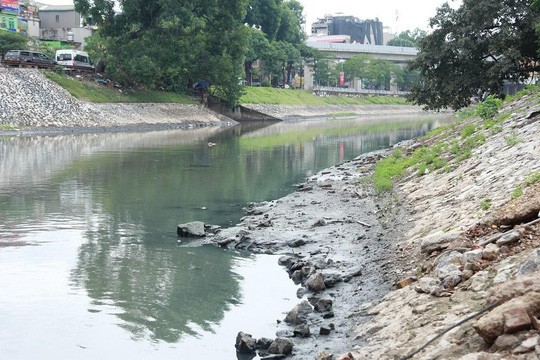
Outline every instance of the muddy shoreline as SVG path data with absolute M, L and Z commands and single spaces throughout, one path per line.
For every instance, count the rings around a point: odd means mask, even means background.
M 294 283 L 302 285 L 298 293 L 298 303 L 308 300 L 314 310 L 308 313 L 301 314 L 289 321 L 283 321 L 285 317 L 277 320 L 276 336 L 288 338 L 295 345 L 291 359 L 311 359 L 324 350 L 337 355 L 347 352 L 365 340 L 354 337 L 354 328 L 370 319 L 362 310 L 380 301 L 392 288 L 397 279 L 395 257 L 396 236 L 403 231 L 403 209 L 393 206 L 393 198 L 385 196 L 376 196 L 364 178 L 371 174 L 375 163 L 385 153 L 381 151 L 362 155 L 353 160 L 325 169 L 299 185 L 296 191 L 280 199 L 258 204 L 251 204 L 243 210 L 247 214 L 238 225 L 223 230 L 211 239 L 212 243 L 228 249 L 258 253 L 283 255 L 279 261 Z M 309 337 L 298 329 L 302 323 L 309 327 Z M 237 329 L 249 334 L 249 329 Z
M 504 106 L 495 119 L 498 125 L 493 130 L 480 119 L 473 117 L 450 126 L 445 135 L 437 135 L 400 146 L 403 152 L 408 153 L 419 146 L 437 146 L 448 149 L 440 154 L 447 166 L 430 171 L 413 168 L 395 184 L 393 191 L 382 197 L 374 195 L 368 178 L 382 153 L 371 153 L 322 171 L 299 185 L 297 191 L 281 199 L 249 206 L 239 225 L 224 230 L 212 239 L 216 245 L 236 250 L 283 255 L 280 261 L 294 282 L 302 284 L 297 307 L 281 319 L 275 336 L 287 338 L 294 344 L 291 359 L 385 359 L 534 360 L 540 358 L 540 158 L 540 105 L 534 93 Z M 463 132 L 472 129 L 475 144 L 463 158 L 455 155 L 472 142 Z M 237 330 L 249 333 L 249 328 Z

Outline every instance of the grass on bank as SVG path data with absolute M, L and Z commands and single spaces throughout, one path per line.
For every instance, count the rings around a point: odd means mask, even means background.
M 528 187 L 540 182 L 540 172 L 534 172 L 525 179 L 521 185 L 516 188 L 512 194 L 512 198 L 515 199 L 523 195 L 523 190 Z
M 82 81 L 66 75 L 53 72 L 46 70 L 45 75 L 50 79 L 66 89 L 71 95 L 80 100 L 97 103 L 169 103 L 192 104 L 195 102 L 187 95 L 161 91 L 125 91 L 89 81 Z M 240 103 L 249 103 L 289 105 L 397 105 L 408 104 L 404 98 L 388 96 L 373 96 L 351 97 L 340 96 L 330 97 L 320 97 L 304 90 L 281 89 L 266 87 L 244 87 L 244 94 L 240 99 Z
M 190 97 L 186 95 L 169 92 L 144 90 L 146 91 L 122 91 L 122 90 L 96 83 L 92 83 L 88 81 L 80 81 L 69 76 L 48 71 L 45 74 L 47 78 L 53 81 L 68 91 L 71 95 L 80 100 L 96 103 L 168 103 L 191 104 L 195 103 Z
M 440 169 L 450 171 L 461 162 L 472 156 L 472 151 L 486 142 L 487 137 L 502 131 L 502 123 L 509 118 L 510 114 L 499 114 L 498 112 L 504 101 L 490 96 L 484 102 L 477 105 L 475 109 L 467 109 L 457 116 L 461 119 L 452 124 L 435 129 L 422 138 L 425 145 L 413 151 L 409 154 L 403 154 L 401 149 L 397 149 L 389 156 L 381 160 L 376 164 L 373 176 L 373 182 L 375 190 L 379 194 L 393 189 L 393 181 L 403 176 L 410 167 L 416 168 L 418 176 Z M 514 191 L 513 197 L 519 197 L 523 192 L 523 187 L 529 186 L 533 183 L 540 181 L 540 174 L 536 173 L 525 180 L 522 186 Z M 529 87 L 506 101 L 513 101 L 522 96 L 530 94 L 534 91 L 540 94 L 539 87 Z M 517 135 L 513 132 L 505 138 L 507 146 L 515 146 L 519 141 Z M 481 203 L 482 209 L 489 208 L 488 203 Z
M 407 104 L 406 100 L 402 97 L 384 96 L 362 96 L 358 97 L 336 96 L 320 97 L 306 90 L 283 89 L 267 87 L 244 87 L 245 93 L 240 99 L 240 104 L 268 104 L 291 105 L 383 105 L 400 105 Z

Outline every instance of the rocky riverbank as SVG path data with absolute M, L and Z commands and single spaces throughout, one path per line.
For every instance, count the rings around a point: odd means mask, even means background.
M 294 346 L 291 359 L 537 359 L 540 355 L 539 329 L 540 305 L 540 150 L 540 105 L 537 95 L 531 93 L 501 109 L 495 125 L 475 118 L 462 121 L 441 134 L 401 147 L 405 153 L 422 146 L 442 146 L 445 166 L 433 171 L 413 169 L 395 185 L 394 192 L 376 195 L 368 181 L 376 161 L 387 153 L 370 154 L 321 172 L 300 185 L 295 193 L 278 200 L 249 206 L 240 224 L 220 232 L 211 240 L 218 245 L 232 249 L 262 253 L 282 254 L 280 261 L 294 282 L 300 284 L 298 305 L 281 320 L 276 336 L 289 339 Z M 464 156 L 456 156 L 470 143 L 475 144 Z M 237 329 L 247 333 L 250 329 Z
M 0 66 L 0 125 L 11 126 L 18 128 L 39 128 L 43 129 L 88 128 L 141 127 L 170 127 L 174 125 L 209 126 L 221 125 L 223 117 L 201 106 L 196 105 L 166 104 L 97 104 L 80 101 L 71 96 L 66 90 L 46 78 L 41 70 L 32 69 L 5 68 Z

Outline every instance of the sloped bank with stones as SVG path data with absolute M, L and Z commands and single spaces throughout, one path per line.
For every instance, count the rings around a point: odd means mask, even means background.
M 459 359 L 463 360 L 540 359 L 540 218 L 540 182 L 525 187 L 526 180 L 540 176 L 540 102 L 537 94 L 529 94 L 499 111 L 509 116 L 496 134 L 484 129 L 482 123 L 475 120 L 458 125 L 456 137 L 460 137 L 460 129 L 472 125 L 487 135 L 486 143 L 473 150 L 471 157 L 459 163 L 452 161 L 453 171 L 440 170 L 421 176 L 411 173 L 409 178 L 398 183 L 397 190 L 409 212 L 408 221 L 411 226 L 399 243 L 397 253 L 400 257 L 402 289 L 391 292 L 377 305 L 365 307 L 364 314 L 370 318 L 369 326 L 357 327 L 354 336 L 367 342 L 356 348 L 356 359 Z M 524 192 L 520 197 L 518 188 Z
M 138 125 L 146 125 L 189 124 L 199 126 L 220 125 L 222 117 L 203 107 L 196 105 L 172 104 L 98 104 L 82 102 L 74 98 L 64 89 L 44 76 L 41 70 L 9 68 L 0 67 L 0 125 L 9 125 L 22 128 L 61 127 L 122 127 Z

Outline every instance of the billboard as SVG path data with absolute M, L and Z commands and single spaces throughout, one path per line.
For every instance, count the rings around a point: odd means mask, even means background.
M 19 11 L 19 0 L 0 0 L 0 4 L 3 10 L 4 11 L 9 12 L 13 12 L 18 13 Z

